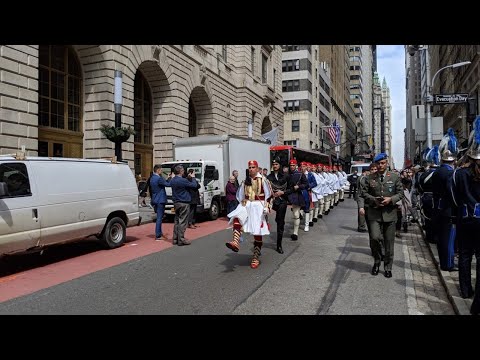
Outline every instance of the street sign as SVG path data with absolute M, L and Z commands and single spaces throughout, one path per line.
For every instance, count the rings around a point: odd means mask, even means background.
M 441 105 L 445 104 L 449 104 L 466 103 L 468 100 L 468 94 L 435 94 L 434 97 L 434 104 Z

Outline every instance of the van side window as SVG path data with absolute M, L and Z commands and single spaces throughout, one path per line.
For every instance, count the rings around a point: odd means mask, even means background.
M 1 196 L 3 198 L 14 197 L 31 196 L 30 184 L 28 175 L 27 170 L 25 164 L 21 163 L 4 163 L 0 165 L 0 185 L 6 190 L 5 195 Z

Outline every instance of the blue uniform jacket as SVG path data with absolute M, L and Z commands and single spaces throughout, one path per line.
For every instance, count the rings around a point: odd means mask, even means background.
M 472 168 L 462 168 L 454 170 L 452 185 L 451 183 L 451 188 L 453 195 L 453 199 L 458 208 L 458 215 L 461 221 L 474 221 L 480 225 L 480 182 L 473 180 Z
M 452 208 L 454 205 L 452 197 L 450 190 L 450 183 L 452 180 L 453 171 L 453 167 L 447 164 L 442 164 L 434 173 L 431 178 L 434 203 L 434 212 L 440 216 L 449 217 L 456 214 L 456 209 L 452 211 Z
M 288 185 L 286 194 L 291 204 L 303 207 L 305 206 L 305 201 L 302 195 L 301 191 L 308 188 L 308 182 L 306 176 L 302 173 L 298 171 L 294 171 L 296 172 L 291 173 L 288 180 Z M 295 185 L 299 186 L 299 190 L 294 190 Z

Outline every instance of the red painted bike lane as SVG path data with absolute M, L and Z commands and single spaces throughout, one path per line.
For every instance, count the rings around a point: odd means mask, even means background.
M 0 302 L 28 294 L 107 268 L 150 254 L 168 249 L 177 245 L 172 245 L 173 223 L 164 223 L 162 226 L 164 233 L 169 239 L 168 241 L 154 241 L 155 223 L 150 223 L 136 227 L 128 228 L 126 244 L 119 248 L 111 250 L 100 250 L 67 259 L 29 270 L 16 273 L 0 278 Z M 185 236 L 190 242 L 205 236 L 229 228 L 227 218 L 221 218 L 214 221 L 200 223 L 197 229 L 187 229 Z

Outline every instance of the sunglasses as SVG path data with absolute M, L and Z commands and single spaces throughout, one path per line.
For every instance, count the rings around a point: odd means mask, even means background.
M 257 167 L 255 166 L 251 166 L 247 168 L 251 169 L 255 169 Z

